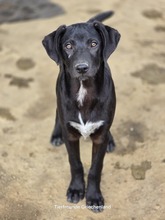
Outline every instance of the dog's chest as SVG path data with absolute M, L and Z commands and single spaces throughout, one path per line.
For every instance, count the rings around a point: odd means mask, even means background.
M 98 129 L 104 124 L 104 121 L 102 120 L 95 122 L 86 121 L 88 122 L 84 123 L 82 119 L 81 113 L 78 114 L 79 123 L 71 121 L 69 122 L 71 126 L 75 128 L 75 129 L 79 131 L 79 132 L 84 138 L 85 139 L 95 132 Z
M 85 139 L 95 132 L 98 129 L 105 123 L 103 122 L 105 121 L 101 120 L 95 122 L 91 122 L 89 119 L 85 124 L 82 118 L 82 116 L 80 112 L 78 112 L 78 122 L 73 121 L 69 121 L 70 125 L 78 131 Z M 80 86 L 76 94 L 76 100 L 78 104 L 79 110 L 82 109 L 87 112 L 89 113 L 88 117 L 90 117 L 89 108 L 91 105 L 93 101 L 93 97 L 95 97 L 94 94 L 94 90 L 92 86 L 92 88 L 87 86 L 87 87 L 84 86 L 82 80 L 80 83 Z

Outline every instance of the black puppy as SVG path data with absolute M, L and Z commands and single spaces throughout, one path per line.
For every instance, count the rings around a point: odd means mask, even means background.
M 104 25 L 100 22 L 112 15 L 112 10 L 98 15 L 85 23 L 79 23 L 68 26 L 62 25 L 55 31 L 46 36 L 42 42 L 48 54 L 60 67 L 60 72 L 58 77 L 56 90 L 57 96 L 57 102 L 56 121 L 54 130 L 51 139 L 53 145 L 58 146 L 64 142 L 68 152 L 71 171 L 71 181 L 67 193 L 67 201 L 75 203 L 84 198 L 85 191 L 85 187 L 83 167 L 80 159 L 79 144 L 79 139 L 81 135 L 85 138 L 90 137 L 93 143 L 92 154 L 92 164 L 88 176 L 88 182 L 86 192 L 86 205 L 95 212 L 103 211 L 104 201 L 100 188 L 101 173 L 103 165 L 103 161 L 106 151 L 112 151 L 114 147 L 114 142 L 109 130 L 111 126 L 114 117 L 116 101 L 114 85 L 109 68 L 107 63 L 107 59 L 116 48 L 120 37 L 118 31 L 108 26 Z

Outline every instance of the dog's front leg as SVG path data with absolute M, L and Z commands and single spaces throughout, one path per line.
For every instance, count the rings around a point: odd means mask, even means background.
M 67 191 L 67 201 L 73 203 L 78 203 L 80 200 L 84 198 L 85 190 L 84 173 L 82 164 L 80 158 L 79 144 L 79 140 L 75 141 L 68 141 L 68 140 L 65 142 L 68 153 L 70 166 L 71 172 L 71 181 L 69 187 Z
M 108 140 L 108 136 L 102 143 L 98 143 L 93 140 L 92 159 L 92 164 L 89 173 L 88 178 L 88 182 L 86 196 L 86 203 L 88 208 L 95 212 L 99 212 L 103 211 L 104 205 L 104 199 L 103 197 L 100 189 L 101 173 L 103 165 L 103 161 L 106 151 Z

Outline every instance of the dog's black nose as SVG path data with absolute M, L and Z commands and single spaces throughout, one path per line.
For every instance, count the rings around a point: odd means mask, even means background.
M 76 68 L 77 72 L 83 74 L 87 72 L 89 68 L 88 64 L 84 63 L 76 65 Z

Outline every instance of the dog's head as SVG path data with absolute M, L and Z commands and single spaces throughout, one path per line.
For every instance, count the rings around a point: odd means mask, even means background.
M 85 79 L 89 77 L 94 77 L 97 73 L 99 69 L 107 60 L 112 53 L 116 48 L 120 38 L 118 31 L 108 26 L 106 26 L 101 23 L 96 21 L 97 22 L 90 22 L 84 23 L 74 24 L 70 26 L 61 26 L 55 31 L 46 36 L 43 41 L 43 44 L 47 52 L 51 59 L 52 59 L 58 64 L 66 70 L 64 71 L 71 75 L 70 76 L 74 78 Z

